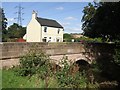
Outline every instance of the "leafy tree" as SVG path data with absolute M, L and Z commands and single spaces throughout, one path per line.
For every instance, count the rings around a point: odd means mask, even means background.
M 8 27 L 8 32 L 9 38 L 22 38 L 25 34 L 26 28 L 18 25 L 19 24 L 13 23 L 14 24 Z
M 71 42 L 72 36 L 69 34 L 65 33 L 63 36 L 64 40 L 68 42 Z
M 92 33 L 91 35 L 92 32 L 91 27 L 92 22 L 93 24 L 92 20 L 93 22 L 93 18 L 96 12 L 96 10 L 95 5 L 94 5 L 90 3 L 89 2 L 88 6 L 84 7 L 83 13 L 84 13 L 83 17 L 82 18 L 83 25 L 82 26 L 82 30 L 85 32 L 83 33 L 86 37 L 87 36 L 91 37 Z
M 120 38 L 120 33 L 119 35 L 120 31 L 119 29 L 120 27 L 119 23 L 120 19 L 120 2 L 108 2 L 104 3 L 101 3 L 93 5 L 94 4 L 90 4 L 84 8 L 83 13 L 84 11 L 84 15 L 82 20 L 83 22 L 82 28 L 84 32 L 84 35 L 92 38 L 103 37 L 101 38 L 105 41 L 109 41 L 107 40 L 113 41 Z
M 1 8 L 0 7 L 0 12 L 2 16 L 2 23 L 1 21 L 2 25 L 1 23 L 2 27 L 2 41 L 6 41 L 8 37 L 6 28 L 7 26 L 7 18 L 5 16 L 4 10 Z

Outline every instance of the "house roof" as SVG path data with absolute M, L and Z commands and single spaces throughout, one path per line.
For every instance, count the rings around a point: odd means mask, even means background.
M 40 26 L 47 26 L 51 27 L 64 28 L 55 20 L 54 20 L 42 18 L 37 17 L 37 21 L 42 25 Z

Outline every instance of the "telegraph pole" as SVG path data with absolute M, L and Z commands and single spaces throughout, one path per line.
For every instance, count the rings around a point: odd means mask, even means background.
M 22 13 L 22 10 L 25 8 L 21 7 L 20 3 L 19 5 L 15 7 L 16 9 L 17 7 L 18 11 L 14 13 L 17 14 L 17 17 L 13 19 L 17 19 L 17 24 L 21 26 L 22 26 L 22 20 L 24 20 L 22 17 L 22 15 L 25 13 Z

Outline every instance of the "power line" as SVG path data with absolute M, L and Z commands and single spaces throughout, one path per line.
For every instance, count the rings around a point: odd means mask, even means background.
M 14 13 L 17 14 L 17 18 L 13 18 L 16 19 L 17 19 L 17 23 L 18 25 L 22 26 L 22 20 L 24 20 L 22 17 L 22 15 L 25 13 L 22 13 L 22 10 L 25 8 L 21 7 L 20 3 L 19 5 L 15 7 L 16 9 L 17 7 L 18 11 Z

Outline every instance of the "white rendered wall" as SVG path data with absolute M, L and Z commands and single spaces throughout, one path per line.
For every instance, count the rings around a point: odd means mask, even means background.
M 50 27 L 47 27 L 47 32 L 44 32 L 44 26 L 42 26 L 42 38 L 47 37 L 47 43 L 48 41 L 53 42 L 57 42 L 57 39 L 61 40 L 58 42 L 63 42 L 63 30 L 64 29 L 60 28 L 59 27 L 60 31 L 58 35 L 58 28 Z M 51 37 L 51 39 L 48 38 Z

